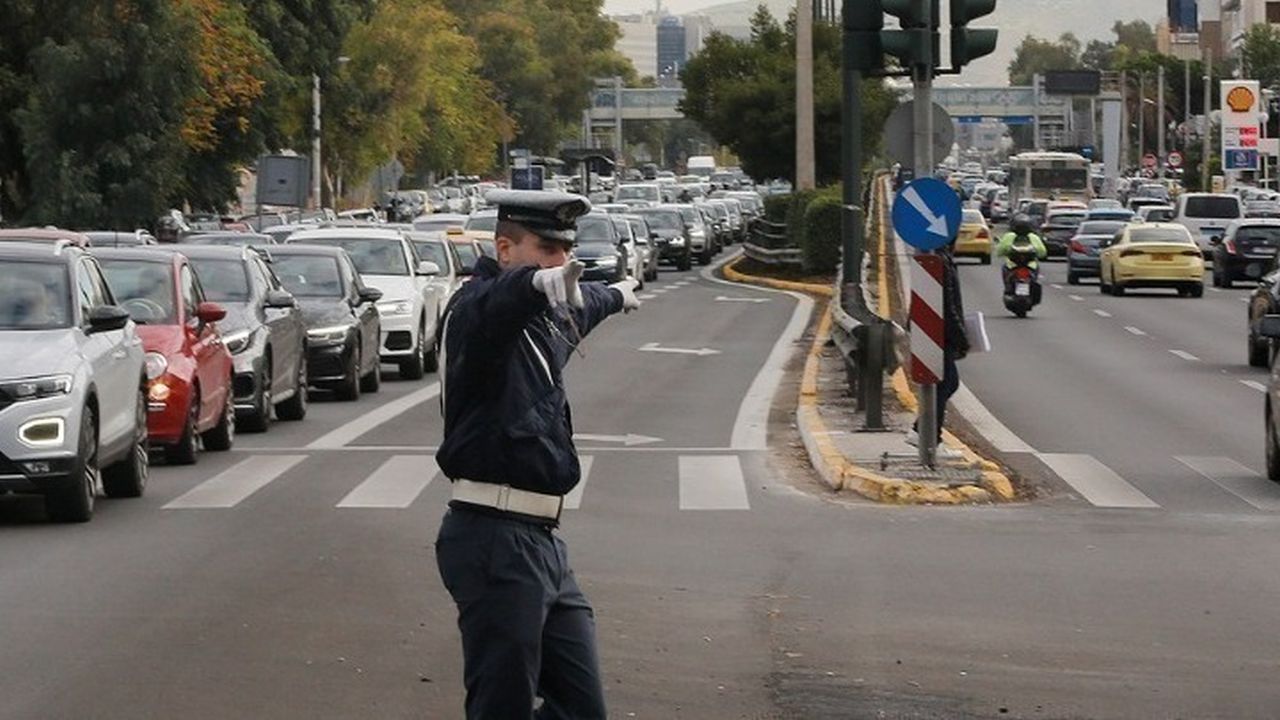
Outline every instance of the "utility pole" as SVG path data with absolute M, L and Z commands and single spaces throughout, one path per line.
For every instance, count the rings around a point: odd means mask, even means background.
M 1033 124 L 1033 149 L 1039 152 L 1042 148 L 1041 131 L 1041 118 L 1040 97 L 1041 75 L 1037 73 L 1033 75 L 1033 105 L 1034 109 Z
M 1201 192 L 1210 192 L 1210 162 L 1212 125 L 1210 117 L 1211 107 L 1211 93 L 1213 69 L 1213 60 L 1211 48 L 1205 47 L 1205 68 L 1203 108 L 1204 117 L 1202 131 L 1201 185 Z
M 1120 108 L 1121 112 L 1120 174 L 1124 175 L 1131 166 L 1130 157 L 1130 117 L 1128 107 L 1128 76 L 1127 71 L 1122 71 L 1120 84 L 1121 102 Z
M 321 152 L 321 82 L 319 74 L 313 72 L 313 90 L 312 94 L 313 106 L 313 121 L 312 126 L 313 136 L 311 166 L 312 192 L 313 208 L 319 209 L 322 205 L 321 192 L 322 159 Z
M 1162 63 L 1158 68 L 1157 106 L 1156 110 L 1158 127 L 1158 147 L 1157 151 L 1158 159 L 1157 164 L 1159 177 L 1164 180 L 1165 174 L 1166 140 L 1165 105 L 1165 68 Z
M 1145 73 L 1139 72 L 1138 122 L 1138 159 L 1140 163 L 1144 161 L 1146 155 L 1145 136 L 1145 104 L 1146 102 Z
M 912 68 L 913 104 L 914 178 L 932 177 L 934 168 L 933 145 L 932 78 L 934 62 L 932 43 L 924 42 L 918 49 L 922 61 Z M 918 429 L 917 434 L 920 463 L 928 467 L 933 467 L 936 461 L 937 439 L 939 432 L 937 406 L 937 384 L 921 382 L 920 387 Z M 925 14 L 925 25 L 930 28 L 938 20 L 934 13 L 938 10 L 929 3 L 924 3 L 922 9 Z
M 816 188 L 815 159 L 813 77 L 813 0 L 797 0 L 796 23 L 796 87 L 795 184 L 797 191 Z

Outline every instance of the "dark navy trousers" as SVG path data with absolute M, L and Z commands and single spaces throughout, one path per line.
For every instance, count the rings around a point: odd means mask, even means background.
M 606 715 L 596 644 L 594 614 L 569 568 L 565 544 L 546 526 L 464 509 L 450 509 L 444 516 L 436 544 L 436 560 L 443 581 L 458 607 L 463 649 L 467 720 L 602 720 Z

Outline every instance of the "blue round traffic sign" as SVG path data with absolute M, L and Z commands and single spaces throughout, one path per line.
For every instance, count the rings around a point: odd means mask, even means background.
M 933 178 L 922 178 L 913 181 L 902 188 L 895 199 L 892 210 L 892 220 L 895 232 L 907 243 L 920 251 L 932 251 L 950 243 L 958 234 L 962 213 L 961 202 L 956 192 L 945 183 Z

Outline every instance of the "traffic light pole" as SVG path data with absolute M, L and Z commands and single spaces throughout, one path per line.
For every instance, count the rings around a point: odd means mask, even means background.
M 933 145 L 932 78 L 934 62 L 932 43 L 926 42 L 921 44 L 921 56 L 913 68 L 913 112 L 914 178 L 932 177 L 934 168 Z M 919 411 L 917 430 L 919 460 L 925 467 L 935 467 L 937 440 L 939 434 L 937 408 L 937 385 L 923 382 L 920 386 Z M 924 3 L 924 11 L 930 15 L 936 10 L 931 3 Z M 931 26 L 936 18 L 926 17 L 926 26 Z

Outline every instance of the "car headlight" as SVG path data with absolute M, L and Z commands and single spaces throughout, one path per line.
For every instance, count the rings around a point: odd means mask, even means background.
M 316 345 L 336 345 L 344 343 L 352 326 L 349 325 L 323 327 L 308 329 L 307 336 L 309 342 Z
M 223 336 L 224 343 L 228 350 L 233 354 L 237 354 L 243 351 L 249 346 L 252 333 L 252 330 L 244 329 Z
M 167 359 L 164 355 L 154 352 L 147 352 L 144 358 L 144 366 L 148 380 L 154 380 L 160 377 L 166 372 L 168 365 Z
M 15 402 L 59 396 L 67 394 L 71 391 L 73 380 L 71 375 L 53 375 L 5 382 L 0 383 L 0 391 L 7 395 Z
M 403 316 L 412 314 L 413 310 L 413 303 L 408 300 L 393 301 L 377 303 L 377 308 L 381 315 L 388 316 Z
M 675 246 L 680 247 L 685 244 L 685 239 L 681 236 L 676 236 L 678 237 L 673 237 L 669 240 L 669 244 Z

